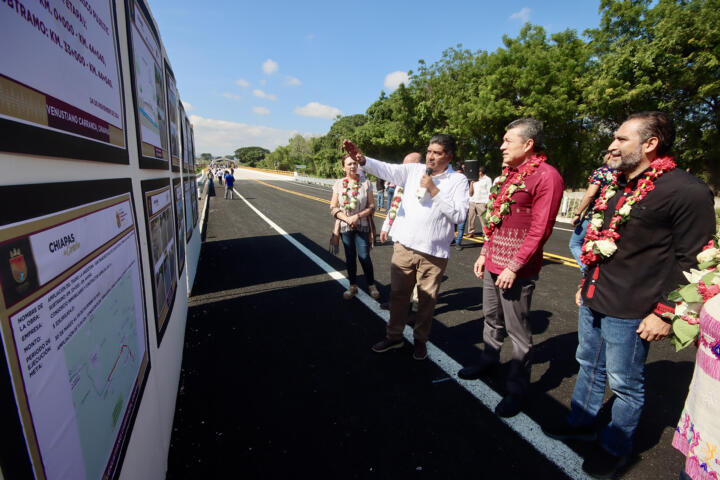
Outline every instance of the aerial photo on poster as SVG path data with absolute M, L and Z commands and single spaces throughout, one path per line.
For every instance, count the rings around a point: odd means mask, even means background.
M 163 62 L 160 47 L 157 39 L 150 27 L 149 22 L 137 2 L 132 2 L 132 40 L 134 59 L 134 72 L 137 115 L 140 127 L 140 137 L 143 156 L 163 160 L 168 160 L 168 146 L 167 115 L 165 105 L 165 92 L 162 66 Z
M 177 283 L 176 278 L 177 273 L 175 231 L 174 221 L 172 211 L 171 192 L 169 186 L 145 193 L 149 218 L 150 248 L 152 256 L 153 282 L 155 297 L 154 301 L 157 331 L 160 332 L 164 328 L 172 303 Z

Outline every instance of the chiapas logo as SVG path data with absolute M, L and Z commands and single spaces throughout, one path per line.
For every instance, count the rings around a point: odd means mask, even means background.
M 14 279 L 18 284 L 22 284 L 26 281 L 28 276 L 27 271 L 28 269 L 25 260 L 24 256 L 19 248 L 14 249 L 10 249 L 10 256 L 9 261 L 12 275 Z

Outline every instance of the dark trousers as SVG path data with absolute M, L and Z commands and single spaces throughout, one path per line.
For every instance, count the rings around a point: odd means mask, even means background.
M 529 388 L 532 348 L 532 337 L 529 319 L 529 314 L 532 296 L 535 286 L 535 281 L 531 278 L 516 278 L 510 289 L 501 289 L 495 286 L 497 275 L 486 271 L 483 282 L 483 309 L 485 318 L 483 335 L 484 347 L 483 357 L 490 361 L 499 362 L 499 354 L 506 334 L 510 337 L 513 349 L 510 373 L 506 381 L 508 393 L 522 395 Z

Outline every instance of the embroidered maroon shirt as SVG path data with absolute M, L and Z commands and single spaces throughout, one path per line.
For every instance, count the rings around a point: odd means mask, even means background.
M 524 179 L 525 187 L 515 192 L 511 198 L 515 203 L 510 204 L 510 210 L 481 251 L 486 257 L 485 269 L 491 273 L 499 275 L 506 267 L 521 277 L 533 277 L 539 274 L 542 264 L 542 248 L 552 232 L 564 189 L 564 182 L 555 168 L 543 162 L 536 171 Z M 516 169 L 510 168 L 509 176 L 528 167 L 527 161 Z M 501 190 L 500 195 L 510 184 L 507 180 Z

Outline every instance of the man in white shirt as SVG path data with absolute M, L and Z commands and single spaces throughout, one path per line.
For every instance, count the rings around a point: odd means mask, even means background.
M 479 166 L 478 171 L 478 180 L 470 183 L 470 204 L 468 215 L 468 237 L 472 239 L 475 235 L 475 222 L 476 218 L 480 219 L 482 233 L 486 223 L 484 218 L 484 214 L 486 210 L 489 199 L 492 182 L 490 178 L 484 174 L 486 170 L 484 166 Z
M 454 171 L 450 165 L 456 151 L 456 142 L 450 135 L 436 134 L 430 140 L 426 155 L 426 165 L 416 164 L 395 165 L 368 158 L 348 139 L 343 142 L 344 149 L 372 174 L 396 184 L 405 186 L 402 201 L 404 215 L 396 217 L 393 227 L 394 252 L 392 257 L 391 274 L 390 320 L 386 330 L 386 338 L 373 345 L 372 350 L 379 353 L 403 347 L 404 343 L 402 332 L 407 322 L 410 297 L 413 288 L 417 283 L 418 289 L 419 305 L 414 328 L 414 359 L 423 361 L 427 356 L 426 343 L 429 337 L 434 309 L 442 277 L 446 268 L 449 255 L 449 246 L 454 236 L 454 225 L 462 223 L 467 215 L 469 199 L 468 184 L 465 176 Z

